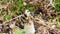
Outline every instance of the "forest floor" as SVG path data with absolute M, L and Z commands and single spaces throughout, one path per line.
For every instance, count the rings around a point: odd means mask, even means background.
M 9 33 L 12 34 L 12 32 L 10 32 L 10 31 L 12 31 L 13 28 L 13 34 L 24 34 L 26 30 L 24 29 L 24 24 L 25 24 L 25 22 L 29 22 L 27 20 L 30 20 L 26 18 L 26 16 L 24 16 L 24 18 L 22 16 L 21 19 L 19 19 L 19 17 L 16 16 L 22 15 L 25 14 L 25 10 L 27 10 L 28 9 L 32 13 L 30 14 L 32 16 L 28 17 L 29 18 L 31 19 L 31 17 L 34 17 L 32 19 L 34 24 L 34 28 L 35 28 L 35 34 L 60 34 L 60 9 L 59 9 L 59 6 L 55 6 L 55 9 L 54 10 L 51 10 L 53 7 L 50 6 L 47 6 L 50 3 L 47 2 L 42 0 L 38 0 L 38 1 L 33 0 L 32 2 L 31 0 L 0 0 L 0 32 L 2 34 L 2 33 L 8 33 L 9 34 Z M 56 7 L 58 8 L 56 9 Z M 55 11 L 57 11 L 56 13 Z M 23 18 L 23 20 L 21 20 Z M 27 13 L 29 15 L 29 14 Z M 24 21 L 24 20 L 26 20 Z M 11 25 L 11 24 L 13 24 Z M 54 5 L 53 5 L 54 6 Z M 58 10 L 57 10 L 58 9 Z M 21 20 L 21 21 L 20 20 Z M 8 32 L 9 31 L 9 32 Z

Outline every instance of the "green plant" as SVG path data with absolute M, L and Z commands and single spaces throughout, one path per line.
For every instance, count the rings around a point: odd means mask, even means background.
M 58 12 L 60 12 L 60 0 L 55 0 L 54 3 L 55 7 L 51 8 L 55 11 Z
M 11 16 L 10 15 L 6 15 L 5 14 L 4 19 L 7 20 L 11 19 Z
M 22 0 L 17 0 L 16 3 L 17 8 L 18 6 L 18 10 L 22 10 L 20 9 L 23 8 L 23 4 Z
M 25 32 L 25 30 L 24 29 L 20 29 L 17 27 L 15 27 L 15 29 L 13 33 L 14 34 L 24 34 Z
M 27 4 L 26 9 L 29 9 L 31 11 L 35 9 L 35 7 L 29 4 Z
M 2 0 L 1 4 L 6 4 L 7 2 L 7 0 Z
M 59 28 L 60 30 L 60 20 L 57 20 L 56 24 L 57 28 Z
M 10 10 L 15 12 L 17 9 L 17 7 L 13 6 L 9 8 L 11 9 Z

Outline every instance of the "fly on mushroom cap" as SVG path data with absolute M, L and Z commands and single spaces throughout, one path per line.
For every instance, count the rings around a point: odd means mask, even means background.
M 30 11 L 29 10 L 25 10 L 25 14 L 28 16 L 30 16 Z

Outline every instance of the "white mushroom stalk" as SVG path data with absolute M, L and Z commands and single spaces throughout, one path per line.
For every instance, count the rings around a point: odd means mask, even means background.
M 29 22 L 24 25 L 24 30 L 25 28 L 26 32 L 25 34 L 34 34 L 35 32 L 34 23 L 33 25 L 33 20 L 31 19 L 31 15 L 29 10 L 26 10 L 25 13 L 27 16 Z

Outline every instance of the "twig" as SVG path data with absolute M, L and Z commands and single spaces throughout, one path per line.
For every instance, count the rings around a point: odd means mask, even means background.
M 13 20 L 21 17 L 21 16 L 25 16 L 23 15 L 24 14 L 20 15 L 12 19 L 8 20 L 2 23 L 5 24 L 7 22 L 9 22 Z

